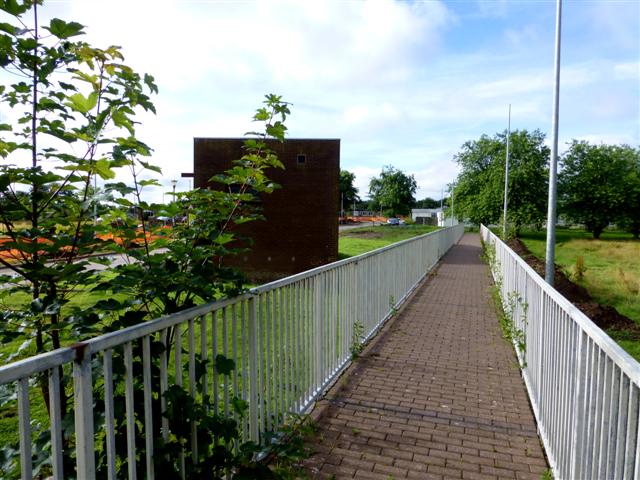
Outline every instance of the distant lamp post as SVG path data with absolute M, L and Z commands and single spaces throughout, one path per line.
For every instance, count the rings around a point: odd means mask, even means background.
M 506 144 L 505 172 L 504 198 L 503 215 L 503 241 L 507 239 L 508 228 L 507 224 L 508 206 L 508 194 L 509 172 L 510 150 L 510 131 L 511 109 L 511 104 L 509 104 L 508 125 Z
M 173 190 L 173 200 L 175 201 L 176 188 L 178 181 L 176 179 L 172 179 L 171 182 Z

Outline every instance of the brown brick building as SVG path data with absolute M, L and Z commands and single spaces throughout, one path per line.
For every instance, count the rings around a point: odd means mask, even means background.
M 287 139 L 284 143 L 270 142 L 269 147 L 276 152 L 285 169 L 270 169 L 267 174 L 275 182 L 282 186 L 271 194 L 263 196 L 262 211 L 267 220 L 247 223 L 244 232 L 253 238 L 255 242 L 251 252 L 242 254 L 229 262 L 238 267 L 255 281 L 265 281 L 287 276 L 337 260 L 338 252 L 339 171 L 340 167 L 340 139 Z M 194 184 L 198 189 L 207 186 L 208 179 L 231 167 L 232 161 L 241 157 L 244 138 L 194 138 Z

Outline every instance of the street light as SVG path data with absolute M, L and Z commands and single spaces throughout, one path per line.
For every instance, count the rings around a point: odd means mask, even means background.
M 557 0 L 556 7 L 555 55 L 554 74 L 554 86 L 553 105 L 551 153 L 549 175 L 549 187 L 548 204 L 546 250 L 545 280 L 548 284 L 553 286 L 554 280 L 555 243 L 556 239 L 555 225 L 556 219 L 557 183 L 557 166 L 559 106 L 560 80 L 560 58 L 561 36 L 561 22 L 562 0 Z
M 173 200 L 175 201 L 176 188 L 178 181 L 176 179 L 172 179 L 171 182 L 173 189 Z
M 507 241 L 507 234 L 508 230 L 507 226 L 508 202 L 508 192 L 509 172 L 510 150 L 510 131 L 511 109 L 511 104 L 509 104 L 508 125 L 506 148 L 505 171 L 504 201 L 503 224 L 503 240 Z

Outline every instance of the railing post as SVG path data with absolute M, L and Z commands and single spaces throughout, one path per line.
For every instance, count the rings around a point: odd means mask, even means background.
M 21 477 L 24 480 L 30 480 L 32 477 L 32 456 L 31 439 L 30 416 L 29 391 L 28 378 L 26 377 L 19 380 L 17 385 L 18 389 L 18 410 L 19 424 L 20 446 L 20 455 Z
M 248 324 L 249 346 L 250 398 L 249 406 L 250 418 L 250 439 L 258 444 L 259 440 L 258 405 L 259 400 L 258 391 L 258 377 L 259 375 L 258 368 L 257 333 L 256 322 L 256 312 L 255 297 L 251 296 L 248 300 Z
M 583 461 L 582 448 L 581 450 L 584 427 L 584 423 L 585 417 L 582 413 L 584 409 L 585 386 L 584 369 L 586 357 L 586 349 L 583 332 L 579 330 L 579 338 L 577 351 L 576 380 L 576 391 L 574 397 L 574 403 L 572 408 L 574 421 L 571 445 L 569 472 L 569 478 L 580 478 L 583 474 L 579 471 Z
M 91 480 L 95 478 L 94 439 L 92 382 L 91 357 L 84 346 L 79 346 L 76 351 L 77 356 L 73 366 L 74 394 L 76 449 L 76 463 L 77 477 L 82 479 Z

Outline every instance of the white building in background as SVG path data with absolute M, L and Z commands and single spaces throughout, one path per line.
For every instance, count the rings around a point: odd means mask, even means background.
M 432 209 L 412 209 L 411 214 L 413 221 L 418 224 L 425 224 L 436 225 L 440 227 L 456 225 L 458 222 L 450 218 L 446 218 L 443 210 L 439 208 Z

